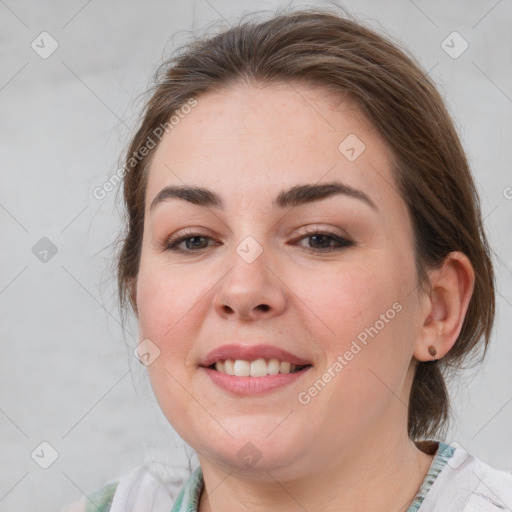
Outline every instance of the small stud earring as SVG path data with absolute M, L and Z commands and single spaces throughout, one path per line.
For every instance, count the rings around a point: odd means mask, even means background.
M 434 361 L 436 360 L 435 355 L 436 357 L 437 352 L 436 348 L 432 345 L 431 344 L 428 348 L 428 351 L 431 356 L 432 356 L 432 360 Z

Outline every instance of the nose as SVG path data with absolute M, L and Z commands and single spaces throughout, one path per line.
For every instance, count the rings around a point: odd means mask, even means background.
M 269 319 L 281 314 L 286 309 L 286 301 L 287 288 L 278 270 L 263 251 L 254 261 L 248 262 L 235 251 L 230 262 L 231 269 L 220 282 L 214 298 L 214 307 L 217 313 L 225 319 L 253 320 L 260 319 Z

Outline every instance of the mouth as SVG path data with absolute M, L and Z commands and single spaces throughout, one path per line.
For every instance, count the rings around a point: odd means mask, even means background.
M 313 367 L 312 361 L 275 346 L 268 344 L 249 345 L 245 344 L 226 344 L 213 349 L 199 364 L 216 387 L 234 396 L 253 396 L 264 395 L 286 389 L 297 381 Z
M 294 364 L 288 361 L 283 361 L 276 358 L 264 359 L 266 358 L 260 358 L 253 360 L 232 359 L 218 360 L 207 367 L 220 373 L 238 377 L 265 377 L 269 375 L 286 374 L 297 373 L 306 369 L 312 366 L 311 364 L 302 365 Z

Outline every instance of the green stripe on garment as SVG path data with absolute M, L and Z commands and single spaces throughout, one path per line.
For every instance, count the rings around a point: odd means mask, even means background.
M 95 490 L 86 496 L 86 505 L 85 512 L 109 512 L 110 510 L 115 492 L 120 481 L 114 481 L 100 488 Z

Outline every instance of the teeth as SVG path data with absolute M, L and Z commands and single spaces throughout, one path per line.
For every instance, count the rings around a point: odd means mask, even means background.
M 250 376 L 255 377 L 263 377 L 269 375 L 275 375 L 279 373 L 286 374 L 294 372 L 298 367 L 298 365 L 276 359 L 265 360 L 264 358 L 260 358 L 254 361 L 238 360 L 232 360 L 218 361 L 215 365 L 215 369 L 219 372 L 240 377 L 246 377 Z
M 250 363 L 250 376 L 255 377 L 262 377 L 267 375 L 267 366 L 266 361 L 262 358 L 260 358 Z
M 270 359 L 267 366 L 267 370 L 268 374 L 273 375 L 277 374 L 279 373 L 280 365 L 278 360 L 276 359 Z
M 228 360 L 224 361 L 224 373 L 228 374 L 229 375 L 234 375 L 234 364 L 233 360 Z M 220 370 L 218 366 L 217 366 L 219 363 L 216 364 L 216 369 L 219 371 L 223 371 L 222 368 Z
M 246 377 L 250 375 L 250 362 L 243 360 L 235 360 L 234 363 L 234 375 L 237 376 L 242 377 Z
M 290 373 L 291 369 L 291 363 L 287 362 L 281 362 L 280 365 L 280 373 Z

